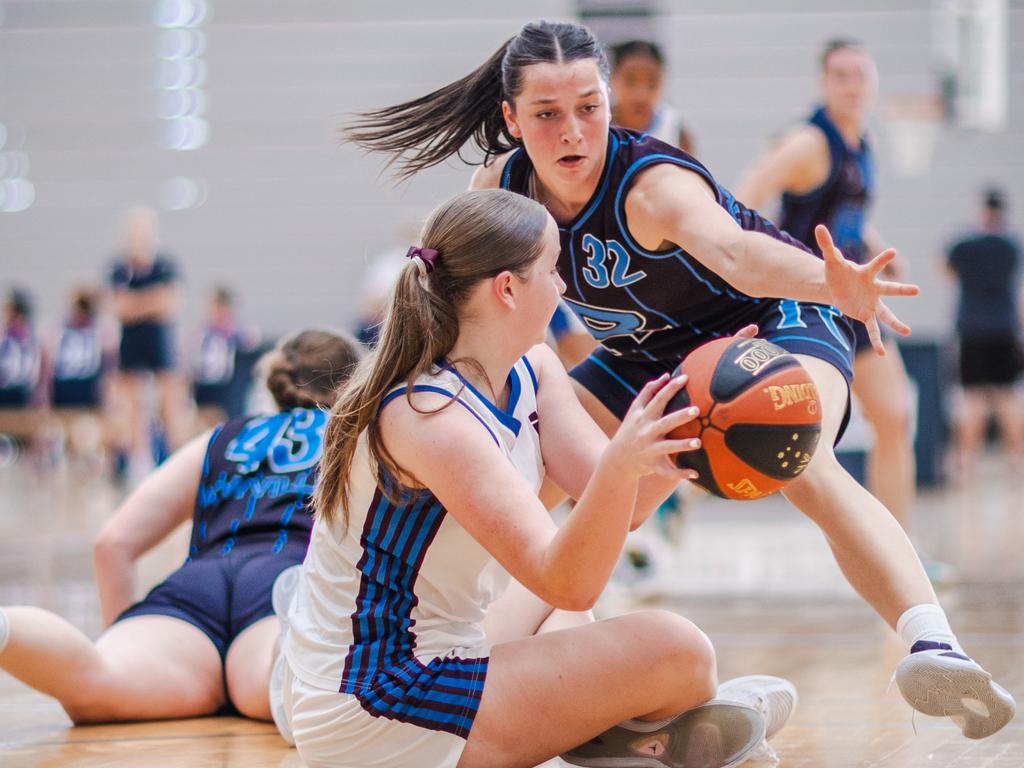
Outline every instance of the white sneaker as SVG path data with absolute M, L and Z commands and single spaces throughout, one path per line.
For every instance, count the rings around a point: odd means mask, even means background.
M 560 756 L 566 763 L 593 768 L 731 768 L 746 760 L 764 739 L 765 726 L 763 716 L 751 707 L 734 703 L 708 703 L 682 713 L 674 718 L 658 722 L 629 721 L 612 728 Z
M 911 652 L 897 665 L 894 678 L 905 700 L 916 710 L 930 716 L 949 716 L 967 738 L 980 739 L 993 734 L 1007 724 L 1015 714 L 1015 703 L 1011 694 L 992 680 L 992 675 L 962 653 L 955 652 L 948 644 L 920 640 L 911 648 Z
M 765 719 L 766 727 L 765 739 L 770 739 L 784 727 L 794 712 L 798 701 L 798 694 L 794 685 L 789 681 L 779 677 L 764 675 L 752 675 L 734 678 L 721 683 L 714 701 L 730 701 L 745 704 L 758 710 Z
M 269 684 L 270 707 L 273 720 L 282 738 L 290 745 L 296 745 L 283 703 L 283 692 L 284 672 L 286 661 L 284 651 L 284 646 L 289 627 L 287 617 L 297 589 L 301 573 L 301 565 L 297 564 L 282 571 L 275 579 L 272 590 L 272 605 L 280 623 L 278 644 Z

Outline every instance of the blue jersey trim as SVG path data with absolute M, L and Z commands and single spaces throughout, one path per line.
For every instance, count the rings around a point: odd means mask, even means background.
M 434 730 L 446 731 L 466 739 L 479 705 L 487 669 L 487 658 L 465 660 L 456 658 L 436 659 L 425 665 L 413 656 L 416 642 L 412 612 L 418 601 L 414 588 L 426 554 L 446 516 L 445 509 L 430 491 L 404 491 L 396 504 L 382 491 L 395 481 L 382 472 L 362 532 L 363 553 L 356 567 L 361 577 L 355 609 L 350 618 L 354 638 L 346 656 L 339 692 L 352 693 L 369 714 Z
M 690 170 L 700 175 L 703 180 L 709 184 L 714 192 L 718 203 L 722 205 L 722 197 L 717 184 L 703 168 L 696 164 L 667 154 L 654 154 L 639 158 L 628 168 L 621 179 L 614 203 L 614 210 L 616 219 L 620 232 L 630 248 L 640 255 L 654 259 L 662 259 L 671 257 L 684 252 L 682 248 L 678 247 L 657 251 L 650 251 L 640 246 L 632 237 L 622 218 L 622 210 L 623 194 L 626 190 L 629 179 L 646 165 L 661 163 L 667 163 Z
M 204 457 L 202 472 L 202 477 L 206 477 L 209 473 L 210 465 L 210 457 L 214 444 L 224 427 L 226 423 L 220 423 L 214 427 L 213 431 L 207 445 L 207 448 Z
M 510 371 L 507 381 L 510 389 L 507 407 L 504 411 L 499 408 L 474 387 L 453 365 L 445 363 L 445 369 L 451 371 L 460 381 L 466 387 L 477 397 L 500 422 L 517 436 L 521 428 L 521 422 L 512 415 L 518 402 L 521 392 L 521 382 L 514 366 Z
M 487 431 L 499 448 L 501 447 L 501 443 L 498 437 L 487 423 L 466 403 L 461 400 L 453 393 L 439 387 L 428 385 L 413 385 L 412 392 L 432 392 L 445 395 L 464 407 Z M 382 400 L 377 413 L 394 399 L 407 391 L 407 387 L 402 387 L 390 393 Z
M 526 356 L 523 356 L 522 358 L 532 383 L 535 395 L 539 390 L 537 378 L 534 369 Z
M 572 232 L 577 231 L 590 217 L 601 203 L 606 193 L 611 177 L 610 170 L 620 142 L 613 133 L 609 132 L 609 138 L 606 153 L 605 163 L 600 184 L 597 193 L 585 210 L 566 227 Z
M 589 360 L 605 371 L 610 376 L 634 396 L 638 395 L 638 391 L 624 379 L 616 373 L 605 363 L 595 356 L 590 356 Z
M 510 185 L 510 179 L 512 166 L 515 161 L 524 150 L 523 148 L 519 148 L 510 155 L 502 171 L 500 184 L 503 189 L 508 190 Z

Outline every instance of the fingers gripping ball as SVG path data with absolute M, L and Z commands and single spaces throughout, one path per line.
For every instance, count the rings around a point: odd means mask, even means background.
M 698 418 L 672 431 L 672 439 L 700 437 L 702 449 L 676 454 L 677 465 L 698 471 L 696 482 L 713 494 L 730 499 L 751 500 L 769 495 L 800 474 L 810 461 L 820 436 L 821 410 L 817 390 L 809 374 L 792 354 L 765 340 L 733 337 L 715 340 L 695 349 L 676 370 L 689 376 L 688 384 L 672 400 L 665 411 L 674 411 L 694 404 L 701 410 Z

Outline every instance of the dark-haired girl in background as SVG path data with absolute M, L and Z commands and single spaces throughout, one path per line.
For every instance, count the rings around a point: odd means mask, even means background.
M 610 47 L 611 70 L 609 80 L 612 122 L 620 127 L 646 134 L 691 153 L 694 149 L 693 138 L 673 108 L 663 100 L 665 59 L 660 47 L 652 41 L 630 40 Z

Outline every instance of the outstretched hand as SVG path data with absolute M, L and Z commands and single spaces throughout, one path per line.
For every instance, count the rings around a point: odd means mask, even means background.
M 881 337 L 879 321 L 905 337 L 911 333 L 910 327 L 901 322 L 882 300 L 883 296 L 914 296 L 920 292 L 916 285 L 879 279 L 879 275 L 896 256 L 895 249 L 887 249 L 863 266 L 846 259 L 834 244 L 827 228 L 819 224 L 815 229 L 815 237 L 824 259 L 826 283 L 833 297 L 833 304 L 847 316 L 863 322 L 866 327 L 871 344 L 876 353 L 884 356 L 885 348 Z

